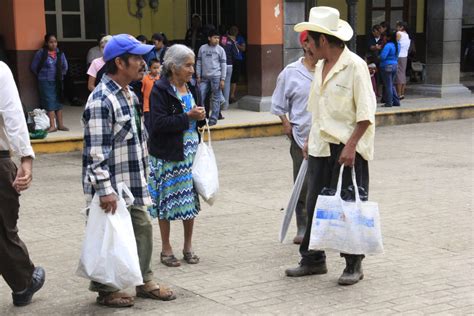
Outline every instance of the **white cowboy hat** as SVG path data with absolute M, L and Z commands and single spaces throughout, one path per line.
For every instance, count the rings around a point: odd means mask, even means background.
M 331 7 L 321 6 L 311 8 L 308 22 L 303 22 L 299 23 L 294 26 L 294 30 L 297 32 L 301 32 L 305 30 L 318 32 L 334 36 L 344 41 L 348 41 L 352 38 L 353 34 L 353 30 L 351 26 L 345 21 L 340 19 L 340 14 L 338 10 Z

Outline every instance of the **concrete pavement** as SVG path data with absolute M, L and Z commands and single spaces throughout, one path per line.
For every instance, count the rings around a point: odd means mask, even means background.
M 84 230 L 84 221 L 79 212 L 84 205 L 80 182 L 80 153 L 39 155 L 34 165 L 34 185 L 21 197 L 20 234 L 27 245 L 33 261 L 47 269 L 47 279 L 44 289 L 37 293 L 32 304 L 23 308 L 12 307 L 9 288 L 0 280 L 0 315 L 103 315 L 107 314 L 140 315 L 168 314 L 175 315 L 227 315 L 250 314 L 267 315 L 332 314 L 349 315 L 358 314 L 381 315 L 393 314 L 422 315 L 428 314 L 457 315 L 472 314 L 474 310 L 473 241 L 473 143 L 474 119 L 377 128 L 376 136 L 376 159 L 371 163 L 370 199 L 379 202 L 385 248 L 385 255 L 367 257 L 364 261 L 365 280 L 351 287 L 337 286 L 337 280 L 344 266 L 343 259 L 335 252 L 328 253 L 328 275 L 297 278 L 284 277 L 284 269 L 296 265 L 299 259 L 297 247 L 290 242 L 296 228 L 292 222 L 286 243 L 279 245 L 277 238 L 282 216 L 281 209 L 285 207 L 292 187 L 288 141 L 283 136 L 222 141 L 213 143 L 219 166 L 221 189 L 220 196 L 212 208 L 204 204 L 195 226 L 194 248 L 203 261 L 195 266 L 184 264 L 179 268 L 167 268 L 159 263 L 160 241 L 158 225 L 154 225 L 155 248 L 153 266 L 157 280 L 175 288 L 179 299 L 170 303 L 138 299 L 132 309 L 116 310 L 95 305 L 95 295 L 87 290 L 87 281 L 75 276 Z M 182 224 L 178 222 L 172 224 L 172 241 L 176 255 L 180 257 L 182 246 Z

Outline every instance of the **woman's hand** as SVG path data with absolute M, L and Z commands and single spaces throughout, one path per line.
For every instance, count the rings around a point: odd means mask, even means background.
M 196 106 L 197 107 L 193 107 L 187 114 L 190 119 L 198 121 L 201 120 L 205 119 L 206 115 L 205 109 L 204 107 Z

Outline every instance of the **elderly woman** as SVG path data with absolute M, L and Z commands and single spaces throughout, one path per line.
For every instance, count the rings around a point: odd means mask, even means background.
M 192 247 L 192 238 L 194 219 L 200 210 L 199 198 L 193 186 L 192 171 L 192 166 L 199 141 L 199 136 L 197 128 L 205 124 L 205 108 L 200 106 L 201 100 L 197 90 L 190 82 L 194 72 L 195 56 L 193 51 L 184 45 L 176 44 L 169 48 L 164 58 L 160 79 L 156 81 L 150 96 L 150 139 L 149 143 L 150 163 L 150 171 L 148 185 L 154 204 L 148 209 L 152 217 L 158 217 L 162 241 L 161 262 L 165 265 L 171 267 L 180 266 L 180 261 L 175 257 L 169 240 L 170 232 L 170 220 L 182 220 L 184 228 L 184 244 L 183 249 L 184 261 L 190 264 L 195 264 L 199 262 L 199 257 L 194 254 Z

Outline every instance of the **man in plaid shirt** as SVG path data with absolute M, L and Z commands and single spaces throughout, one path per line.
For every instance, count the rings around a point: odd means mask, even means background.
M 141 114 L 138 109 L 139 104 L 137 96 L 128 87 L 130 82 L 142 79 L 145 69 L 145 63 L 142 56 L 151 50 L 153 46 L 142 44 L 130 35 L 120 34 L 113 37 L 105 47 L 104 54 L 106 73 L 89 97 L 83 114 L 84 132 L 83 165 L 83 187 L 88 205 L 96 193 L 100 199 L 100 205 L 105 212 L 114 214 L 117 206 L 117 183 L 123 182 L 129 187 L 135 198 L 133 205 L 129 207 L 131 215 L 144 285 L 136 287 L 136 294 L 140 297 L 162 300 L 175 300 L 174 292 L 163 286 L 159 286 L 152 280 L 151 261 L 153 244 L 152 227 L 146 206 L 151 204 L 151 199 L 147 189 L 146 168 L 148 154 L 146 146 L 146 135 Z M 98 293 L 97 302 L 102 305 L 113 307 L 128 307 L 134 305 L 134 298 L 128 294 L 106 285 L 91 281 L 89 289 Z

